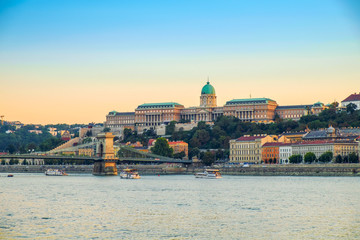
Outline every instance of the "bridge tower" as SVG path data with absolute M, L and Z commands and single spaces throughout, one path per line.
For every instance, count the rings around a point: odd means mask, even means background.
M 113 140 L 115 136 L 112 133 L 109 132 L 105 133 L 101 133 L 97 135 L 98 142 L 96 148 L 96 156 L 100 158 L 94 161 L 93 174 L 94 175 L 99 175 L 103 176 L 108 175 L 117 175 L 116 161 L 118 160 L 115 156 L 113 144 Z

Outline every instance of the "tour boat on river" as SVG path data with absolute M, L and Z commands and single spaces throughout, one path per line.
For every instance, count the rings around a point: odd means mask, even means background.
M 136 169 L 131 169 L 125 168 L 127 169 L 123 169 L 123 170 L 120 174 L 120 178 L 125 179 L 139 179 L 141 178 Z
M 48 169 L 45 171 L 45 175 L 50 176 L 64 176 L 69 175 L 64 172 L 64 171 L 57 169 Z
M 198 178 L 206 178 L 215 179 L 222 178 L 222 177 L 219 170 L 217 169 L 205 169 L 204 172 L 200 173 L 195 173 L 195 177 Z

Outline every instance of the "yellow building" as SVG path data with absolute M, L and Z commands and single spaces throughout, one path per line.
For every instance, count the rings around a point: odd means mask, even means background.
M 174 141 L 172 142 L 168 142 L 169 146 L 175 151 L 172 153 L 176 154 L 177 153 L 184 152 L 186 157 L 188 157 L 188 143 L 187 143 L 183 141 Z
M 91 157 L 94 156 L 94 149 L 92 148 L 79 148 L 78 151 L 77 155 L 82 156 L 87 156 Z
M 173 102 L 168 102 L 166 103 L 149 103 L 140 105 L 136 108 L 135 113 L 135 122 L 137 126 L 152 126 L 152 127 L 170 123 L 172 121 L 180 121 L 180 117 L 181 111 L 185 107 L 183 105 Z
M 303 136 L 305 136 L 307 132 L 288 132 L 280 135 L 278 139 L 278 142 L 289 143 L 299 142 L 302 141 Z
M 230 147 L 230 163 L 260 163 L 262 158 L 262 152 L 261 148 L 265 143 L 270 142 L 277 142 L 278 139 L 276 135 L 259 135 L 255 136 L 244 136 L 237 139 L 233 139 L 229 141 Z
M 256 122 L 262 122 L 266 123 L 269 122 L 273 122 L 275 115 L 275 110 L 278 105 L 277 105 L 276 101 L 272 100 L 268 98 L 251 98 L 249 99 L 234 99 L 226 103 L 223 110 L 225 116 L 233 116 L 243 121 Z
M 341 157 L 347 156 L 352 153 L 354 153 L 358 154 L 359 149 L 359 145 L 358 142 L 348 141 L 334 141 L 333 153 L 334 157 L 339 156 L 337 155 L 343 156 Z

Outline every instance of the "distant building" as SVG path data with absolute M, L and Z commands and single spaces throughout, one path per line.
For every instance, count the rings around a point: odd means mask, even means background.
M 311 110 L 312 105 L 294 105 L 290 106 L 277 106 L 276 110 L 276 114 L 282 119 L 289 119 L 297 121 L 301 119 L 300 118 L 309 114 Z
M 274 100 L 267 98 L 252 98 L 248 99 L 234 99 L 225 103 L 224 110 L 224 116 L 232 116 L 244 121 L 264 123 L 273 122 L 275 115 L 275 110 L 278 105 Z
M 188 155 L 188 143 L 187 143 L 183 141 L 175 141 L 171 142 L 168 142 L 169 146 L 175 151 L 173 153 L 175 154 L 183 152 L 185 153 L 185 156 L 187 159 Z
M 220 116 L 232 116 L 246 122 L 269 123 L 273 122 L 277 113 L 280 118 L 286 119 L 299 120 L 302 116 L 310 114 L 318 114 L 326 108 L 325 104 L 318 102 L 312 105 L 278 106 L 275 100 L 268 98 L 254 98 L 234 99 L 226 102 L 225 106 L 217 106 L 217 98 L 215 89 L 208 81 L 201 90 L 199 106 L 185 108 L 183 105 L 175 102 L 145 103 L 138 106 L 134 112 L 121 112 L 113 111 L 109 112 L 106 118 L 105 126 L 110 128 L 112 132 L 117 131 L 121 132 L 125 128 L 133 129 L 141 132 L 145 129 L 156 129 L 163 134 L 164 128 L 162 125 L 166 126 L 172 121 L 178 121 L 188 122 L 196 124 L 202 121 L 208 123 L 212 123 L 217 120 Z
M 311 110 L 312 114 L 317 115 L 321 112 L 327 108 L 327 106 L 326 106 L 322 103 L 320 102 L 316 102 L 318 103 L 314 103 L 311 108 Z
M 95 156 L 94 150 L 95 151 L 93 147 L 88 147 L 86 148 L 79 148 L 77 152 L 77 155 L 80 156 L 88 156 L 90 157 Z
M 286 143 L 280 146 L 279 147 L 279 163 L 282 164 L 288 164 L 289 162 L 289 157 L 293 155 L 292 151 L 292 147 L 290 143 Z
M 358 143 L 354 141 L 329 140 L 317 140 L 315 141 L 306 141 L 292 144 L 292 152 L 294 155 L 299 154 L 303 156 L 301 157 L 304 157 L 306 153 L 311 152 L 315 154 L 316 158 L 319 158 L 323 153 L 328 152 L 332 152 L 334 158 L 339 155 L 343 157 L 348 155 L 353 152 L 357 153 L 358 151 Z
M 279 142 L 290 143 L 298 142 L 302 141 L 302 139 L 307 132 L 286 132 L 280 135 L 278 140 Z
M 106 117 L 105 127 L 106 127 L 110 128 L 112 132 L 123 132 L 124 129 L 127 128 L 134 130 L 135 120 L 135 112 L 124 112 L 110 111 Z
M 288 163 L 288 159 L 291 155 L 291 144 L 289 143 L 275 142 L 266 142 L 262 147 L 262 162 L 266 164 L 269 164 Z
M 335 129 L 333 126 L 328 127 L 330 128 L 311 131 L 304 135 L 302 139 L 305 141 L 324 140 L 348 140 L 352 141 L 358 137 L 360 136 L 360 128 Z
M 69 131 L 65 130 L 61 131 L 61 140 L 68 141 L 71 139 L 71 135 Z
M 180 121 L 181 110 L 185 108 L 183 105 L 173 102 L 168 102 L 166 103 L 150 103 L 139 105 L 135 110 L 135 125 L 145 127 L 153 127 L 158 126 L 162 124 L 167 124 L 173 121 Z
M 355 94 L 352 94 L 346 98 L 341 102 L 341 106 L 344 108 L 346 108 L 347 105 L 351 103 L 355 104 L 358 107 L 355 109 L 359 110 L 360 108 L 360 92 L 359 94 L 353 93 Z
M 42 134 L 42 130 L 28 130 L 28 132 L 38 134 L 36 135 Z
M 49 127 L 48 129 L 49 133 L 53 136 L 57 136 L 57 128 Z
M 275 142 L 278 140 L 276 135 L 260 135 L 258 136 L 244 136 L 237 139 L 233 139 L 229 141 L 230 147 L 230 163 L 260 163 L 262 158 L 261 148 L 265 143 L 270 142 Z

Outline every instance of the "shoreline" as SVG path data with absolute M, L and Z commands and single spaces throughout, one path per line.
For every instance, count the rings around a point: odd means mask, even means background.
M 347 176 L 360 177 L 360 164 L 300 164 L 292 165 L 252 165 L 248 167 L 229 166 L 225 167 L 217 167 L 220 171 L 222 175 L 247 176 Z M 93 165 L 0 165 L 0 173 L 43 173 L 50 168 L 62 169 L 68 173 L 85 173 L 90 174 L 92 173 Z M 170 167 L 166 165 L 118 165 L 117 167 L 119 172 L 124 168 L 128 167 L 137 169 L 140 175 L 172 175 L 176 174 L 181 175 L 191 175 L 197 172 L 202 172 L 204 168 L 202 167 L 195 167 L 191 166 L 187 168 L 183 167 Z

